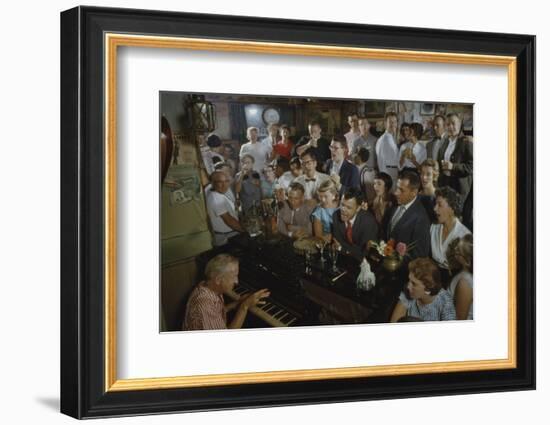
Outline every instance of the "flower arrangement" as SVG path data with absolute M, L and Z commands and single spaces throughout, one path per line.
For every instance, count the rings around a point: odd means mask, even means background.
M 407 245 L 402 242 L 396 243 L 395 239 L 391 239 L 386 242 L 382 240 L 379 243 L 372 241 L 369 242 L 370 246 L 376 250 L 382 257 L 388 257 L 397 256 L 402 258 L 406 256 L 407 252 Z
M 387 241 L 382 241 L 378 242 L 370 241 L 368 246 L 375 249 L 378 254 L 382 257 L 382 264 L 387 270 L 392 271 L 396 271 L 400 267 L 404 257 L 407 255 L 409 246 L 402 242 L 396 243 L 395 239 L 391 239 Z

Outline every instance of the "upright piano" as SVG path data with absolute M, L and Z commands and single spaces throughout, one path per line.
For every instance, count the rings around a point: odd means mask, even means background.
M 375 288 L 369 291 L 357 290 L 356 279 L 359 273 L 359 265 L 355 259 L 341 255 L 337 262 L 338 272 L 332 274 L 327 263 L 320 262 L 320 255 L 313 256 L 306 269 L 305 257 L 295 252 L 292 239 L 282 237 L 270 240 L 260 237 L 252 238 L 244 233 L 231 239 L 221 252 L 219 249 L 202 254 L 199 260 L 199 265 L 205 266 L 206 262 L 216 254 L 223 252 L 236 256 L 239 260 L 239 284 L 226 296 L 234 300 L 260 289 L 267 288 L 271 292 L 265 304 L 254 307 L 248 310 L 266 326 L 283 327 L 341 324 L 378 323 L 388 322 L 402 287 L 402 282 L 398 275 L 385 272 L 381 267 L 373 265 L 377 282 Z

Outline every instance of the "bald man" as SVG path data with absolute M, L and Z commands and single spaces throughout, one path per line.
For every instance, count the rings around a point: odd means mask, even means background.
M 236 235 L 240 232 L 244 231 L 240 223 L 235 203 L 235 198 L 233 193 L 230 188 L 231 179 L 227 173 L 220 171 L 214 171 L 211 176 L 211 187 L 206 196 L 207 210 L 214 233 L 214 242 L 215 246 L 221 246 L 226 244 L 229 238 Z

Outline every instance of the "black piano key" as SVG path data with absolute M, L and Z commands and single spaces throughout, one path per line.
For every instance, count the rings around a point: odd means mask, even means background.
M 258 308 L 262 309 L 260 310 L 266 311 L 272 307 L 273 307 L 273 304 L 267 302 L 263 305 L 258 306 Z
M 288 315 L 289 317 L 289 313 L 288 312 L 284 312 L 286 313 L 284 314 L 279 317 L 277 317 L 277 320 L 283 323 L 284 323 L 283 321 Z
M 292 316 L 290 313 L 282 319 L 280 321 L 286 326 L 290 325 L 288 324 L 296 320 L 296 318 L 293 314 Z
M 275 312 L 277 308 L 276 306 L 272 305 L 271 304 L 269 308 L 264 310 L 267 313 L 271 315 L 273 315 L 269 312 Z
M 278 319 L 280 317 L 284 314 L 286 313 L 286 311 L 282 309 L 279 309 L 279 311 L 277 311 L 271 316 L 275 319 Z

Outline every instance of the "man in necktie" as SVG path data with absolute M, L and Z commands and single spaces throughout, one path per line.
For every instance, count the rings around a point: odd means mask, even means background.
M 277 229 L 279 233 L 294 239 L 299 239 L 311 236 L 312 232 L 311 215 L 313 208 L 304 201 L 304 187 L 296 181 L 290 184 L 287 199 L 279 210 L 277 220 Z
M 347 221 L 346 224 L 346 238 L 349 244 L 353 244 L 353 228 L 352 223 L 351 221 Z
M 320 186 L 324 181 L 329 180 L 329 175 L 316 171 L 317 165 L 317 158 L 314 150 L 307 150 L 299 157 L 304 174 L 296 178 L 293 182 L 300 183 L 304 188 L 304 195 L 305 199 L 309 205 L 317 205 L 316 193 Z
M 434 138 L 426 144 L 426 148 L 427 154 L 427 158 L 432 159 L 437 161 L 439 152 L 444 138 L 445 137 L 446 123 L 445 117 L 441 115 L 436 115 L 433 121 Z
M 362 192 L 357 189 L 350 189 L 344 193 L 340 209 L 336 210 L 333 215 L 333 238 L 336 244 L 340 245 L 344 254 L 350 255 L 360 261 L 365 257 L 368 241 L 377 239 L 378 229 L 378 225 L 372 213 L 361 208 L 361 205 L 364 200 Z
M 334 182 L 341 196 L 349 189 L 352 188 L 360 189 L 359 171 L 356 166 L 346 159 L 348 147 L 345 137 L 338 135 L 334 135 L 329 147 L 331 151 L 331 159 L 326 162 L 325 169 L 326 172 Z
M 397 201 L 397 205 L 390 213 L 390 218 L 385 231 L 386 236 L 386 240 L 393 239 L 397 242 L 403 242 L 410 248 L 407 259 L 409 260 L 419 257 L 428 257 L 430 253 L 430 220 L 422 203 L 418 197 L 418 193 L 420 186 L 420 178 L 417 172 L 406 170 L 400 174 L 396 184 L 395 197 Z

